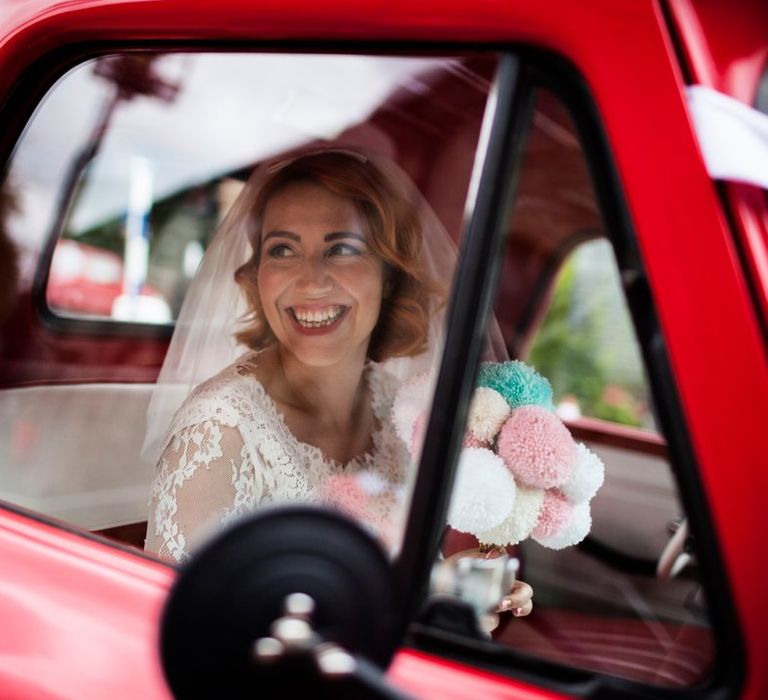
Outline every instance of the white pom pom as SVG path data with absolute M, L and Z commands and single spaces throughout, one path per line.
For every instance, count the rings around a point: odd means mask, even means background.
M 474 392 L 469 410 L 468 427 L 477 439 L 486 443 L 492 442 L 511 411 L 510 407 L 502 395 L 493 389 L 485 387 L 479 387 Z
M 559 550 L 577 544 L 584 539 L 589 532 L 592 524 L 589 502 L 583 502 L 574 506 L 573 512 L 569 521 L 563 529 L 555 535 L 547 538 L 534 538 L 537 542 L 543 546 L 555 550 Z
M 576 504 L 588 501 L 593 497 L 604 482 L 604 465 L 600 458 L 592 452 L 582 443 L 577 443 L 577 452 L 576 463 L 572 474 L 568 481 L 560 487 L 561 492 L 571 502 Z
M 448 515 L 448 524 L 458 531 L 474 534 L 488 530 L 501 524 L 510 513 L 515 503 L 516 487 L 513 477 L 499 457 L 489 450 L 482 448 L 464 448 L 460 458 Z
M 516 544 L 529 537 L 538 520 L 539 513 L 544 497 L 545 490 L 518 485 L 514 508 L 510 514 L 498 527 L 476 534 L 481 544 L 504 546 Z
M 424 372 L 409 379 L 400 385 L 393 403 L 391 414 L 396 433 L 405 444 L 410 446 L 412 442 L 414 425 L 419 415 L 427 410 L 431 394 L 429 387 L 430 383 L 428 374 Z
M 360 488 L 367 496 L 374 497 L 379 496 L 385 492 L 390 486 L 388 482 L 378 473 L 371 471 L 362 471 L 357 476 L 357 481 Z

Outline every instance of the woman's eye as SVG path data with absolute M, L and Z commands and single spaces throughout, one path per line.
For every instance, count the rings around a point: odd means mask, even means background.
M 353 245 L 344 243 L 337 243 L 330 248 L 326 254 L 330 257 L 344 257 L 361 255 L 362 251 Z
M 281 258 L 290 257 L 294 255 L 294 253 L 291 248 L 287 245 L 283 244 L 278 244 L 268 249 L 267 255 L 272 258 Z

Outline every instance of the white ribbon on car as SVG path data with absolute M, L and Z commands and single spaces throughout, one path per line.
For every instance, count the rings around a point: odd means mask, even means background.
M 708 171 L 713 179 L 742 182 L 768 189 L 768 115 L 714 89 L 700 85 L 686 87 L 687 100 L 696 133 Z

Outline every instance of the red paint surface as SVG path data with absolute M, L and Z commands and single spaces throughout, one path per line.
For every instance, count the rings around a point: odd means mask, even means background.
M 715 528 L 718 535 L 748 655 L 744 698 L 768 697 L 768 599 L 765 595 L 764 537 L 754 518 L 763 512 L 768 448 L 768 373 L 764 344 L 736 248 L 712 182 L 705 173 L 685 107 L 682 77 L 655 2 L 546 2 L 478 0 L 377 3 L 363 0 L 352 5 L 341 0 L 240 2 L 215 0 L 74 1 L 58 3 L 32 0 L 0 4 L 0 94 L 4 95 L 28 65 L 52 49 L 89 41 L 310 39 L 320 41 L 397 41 L 520 42 L 554 50 L 577 66 L 593 94 L 613 152 L 651 284 Z M 0 619 L 4 620 L 0 657 L 0 687 L 8 697 L 53 697 L 54 688 L 74 688 L 70 697 L 160 697 L 163 693 L 154 649 L 158 609 L 172 574 L 164 568 L 2 512 L 0 516 Z M 399 657 L 392 671 L 394 679 L 425 697 L 555 697 L 550 693 L 407 652 Z M 711 58 L 713 80 L 721 81 L 732 94 L 749 95 L 755 70 L 742 70 L 738 53 L 719 49 Z M 749 55 L 765 50 L 766 31 L 759 45 Z
M 725 4 L 711 2 L 693 3 L 688 0 L 674 0 L 671 5 L 675 22 L 675 29 L 682 39 L 685 57 L 692 82 L 708 86 L 731 96 L 751 106 L 755 104 L 760 77 L 768 70 L 768 3 L 747 3 L 736 12 Z M 724 193 L 736 231 L 742 246 L 746 268 L 754 287 L 759 312 L 768 323 L 768 199 L 763 189 L 742 183 L 728 183 L 724 188 Z
M 168 698 L 156 649 L 160 610 L 175 573 L 173 569 L 112 547 L 3 510 L 0 514 L 0 615 L 3 631 L 0 637 L 0 697 L 16 700 L 42 700 L 68 698 Z
M 550 691 L 516 680 L 482 671 L 467 665 L 461 664 L 413 650 L 408 649 L 399 653 L 392 664 L 388 675 L 395 685 L 423 700 L 465 700 L 470 698 L 489 700 L 561 700 L 567 696 Z

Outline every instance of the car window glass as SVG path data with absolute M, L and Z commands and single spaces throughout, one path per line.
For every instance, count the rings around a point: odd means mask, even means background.
M 50 89 L 18 143 L 3 188 L 3 239 L 14 265 L 0 351 L 0 499 L 142 548 L 148 525 L 154 551 L 167 560 L 184 560 L 210 534 L 258 505 L 293 500 L 325 503 L 356 517 L 394 553 L 399 547 L 398 529 L 414 474 L 413 460 L 390 416 L 400 374 L 414 372 L 440 335 L 480 128 L 497 61 L 495 55 L 415 56 L 127 53 L 92 59 L 70 70 Z M 310 406 L 314 393 L 284 370 L 287 355 L 316 376 L 341 362 L 333 353 L 361 347 L 370 340 L 372 350 L 349 384 L 359 402 L 341 427 Z M 239 247 L 215 274 L 213 287 L 198 286 L 196 327 L 211 333 L 189 354 L 167 350 L 173 323 L 206 268 L 200 263 L 225 219 Z M 308 176 L 276 188 L 252 222 L 260 186 L 293 171 L 299 153 L 321 153 L 337 184 L 322 186 Z M 158 413 L 146 413 L 166 354 L 182 369 L 164 380 L 169 400 Z M 426 272 L 420 261 L 427 230 L 444 238 L 436 269 Z M 334 341 L 328 327 L 351 333 L 344 344 Z M 148 422 L 157 450 L 143 452 Z M 383 240 L 387 225 L 396 229 L 396 243 Z M 338 161 L 356 174 L 342 182 Z M 248 293 L 270 301 L 257 309 Z
M 187 285 L 210 238 L 238 190 L 236 182 L 251 163 L 311 141 L 332 139 L 373 112 L 384 98 L 439 63 L 433 59 L 378 59 L 332 55 L 309 64 L 302 56 L 142 55 L 109 56 L 74 68 L 49 96 L 27 129 L 24 148 L 17 150 L 10 179 L 19 183 L 23 206 L 13 226 L 25 230 L 34 227 L 39 242 L 62 215 L 50 266 L 45 293 L 47 304 L 55 315 L 167 324 L 175 318 Z M 238 96 L 236 110 L 224 108 L 235 92 Z
M 528 140 L 523 154 L 496 304 L 496 317 L 511 358 L 526 363 L 482 364 L 450 504 L 443 553 L 451 563 L 473 544 L 487 561 L 503 551 L 520 559 L 519 577 L 534 589 L 532 614 L 518 618 L 510 609 L 498 613 L 495 599 L 480 625 L 496 644 L 533 657 L 663 687 L 694 687 L 708 678 L 715 647 L 694 559 L 681 548 L 668 546 L 684 515 L 663 437 L 655 431 L 638 346 L 622 296 L 621 277 L 591 181 L 583 149 L 570 114 L 554 94 L 542 89 L 537 93 Z M 477 603 L 476 590 L 467 588 L 464 595 Z M 461 567 L 451 590 L 460 590 Z M 477 585 L 485 568 L 476 569 Z

